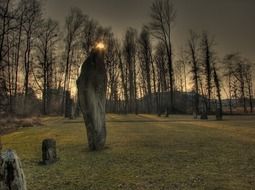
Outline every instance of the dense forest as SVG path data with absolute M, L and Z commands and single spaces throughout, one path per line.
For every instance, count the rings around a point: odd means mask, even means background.
M 63 115 L 70 117 L 78 114 L 76 82 L 81 66 L 85 59 L 99 41 L 105 44 L 105 66 L 107 70 L 107 102 L 106 106 L 107 112 L 120 113 L 154 113 L 167 115 L 175 113 L 193 113 L 195 116 L 202 113 L 210 114 L 216 111 L 230 113 L 253 112 L 254 97 L 254 74 L 254 64 L 249 59 L 244 57 L 239 52 L 232 52 L 220 58 L 217 52 L 216 40 L 213 35 L 206 31 L 197 31 L 193 30 L 187 31 L 187 39 L 182 49 L 177 49 L 172 42 L 174 37 L 172 33 L 176 19 L 177 11 L 173 3 L 167 0 L 155 0 L 148 11 L 150 23 L 144 23 L 144 27 L 138 29 L 129 27 L 123 35 L 123 39 L 117 39 L 110 27 L 103 27 L 100 23 L 84 13 L 78 8 L 70 8 L 63 27 L 56 21 L 50 18 L 45 18 L 42 0 L 0 0 L 0 113 L 26 116 L 33 115 Z

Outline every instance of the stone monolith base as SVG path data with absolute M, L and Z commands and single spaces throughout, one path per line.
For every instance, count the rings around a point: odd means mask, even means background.
M 105 66 L 103 58 L 103 52 L 100 52 L 100 50 L 93 50 L 87 59 L 82 66 L 81 70 L 80 75 L 77 81 L 78 93 L 78 97 L 80 109 L 83 115 L 87 131 L 88 144 L 90 150 L 99 150 L 103 148 L 105 144 L 106 138 L 105 115 L 106 91 L 106 73 Z
M 45 139 L 44 141 L 43 139 L 42 146 L 42 164 L 48 165 L 49 164 L 55 163 L 57 160 L 56 145 L 56 141 L 53 139 Z
M 27 190 L 25 176 L 23 171 L 22 168 L 20 160 L 15 152 L 16 151 L 8 150 L 1 154 L 0 165 L 0 189 L 3 190 Z

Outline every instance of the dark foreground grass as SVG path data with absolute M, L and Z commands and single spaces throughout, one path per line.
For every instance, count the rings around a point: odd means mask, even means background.
M 21 129 L 16 132 L 3 137 L 4 148 L 11 148 L 16 150 L 22 161 L 28 185 L 28 190 L 113 190 L 118 189 L 129 190 L 145 190 L 196 189 L 225 189 L 248 190 L 255 189 L 255 117 L 229 117 L 220 122 L 212 120 L 206 121 L 194 120 L 187 116 L 176 116 L 168 118 L 159 118 L 155 116 L 147 115 L 136 116 L 132 115 L 123 116 L 115 115 L 107 115 L 107 122 L 108 136 L 106 149 L 99 152 L 88 152 L 84 125 L 81 119 L 72 121 L 55 118 L 43 118 L 45 126 Z M 43 139 L 48 137 L 57 139 L 59 161 L 55 164 L 50 166 L 42 166 L 38 164 L 41 157 L 41 143 Z

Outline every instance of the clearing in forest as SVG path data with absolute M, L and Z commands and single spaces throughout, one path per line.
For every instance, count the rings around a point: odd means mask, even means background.
M 172 116 L 168 118 L 151 115 L 109 115 L 107 117 L 107 148 L 102 151 L 94 152 L 88 152 L 85 127 L 82 119 L 72 120 L 66 120 L 59 117 L 42 118 L 44 125 L 31 128 L 24 128 L 2 137 L 3 149 L 10 148 L 15 149 L 21 159 L 28 184 L 28 190 L 82 190 L 86 189 L 97 190 L 113 190 L 118 189 L 125 190 L 130 189 L 135 190 L 190 189 L 251 189 L 255 187 L 255 116 L 241 116 L 225 117 L 223 121 L 215 121 L 213 117 L 207 121 L 193 120 L 191 116 Z M 41 141 L 46 138 L 54 138 L 57 142 L 57 151 L 59 158 L 58 162 L 49 166 L 43 166 L 38 164 L 41 158 Z

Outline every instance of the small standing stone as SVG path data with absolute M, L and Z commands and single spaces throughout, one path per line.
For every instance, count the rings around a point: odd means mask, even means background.
M 202 120 L 207 120 L 208 118 L 207 113 L 206 112 L 202 112 L 200 118 Z
M 20 160 L 14 150 L 8 150 L 4 152 L 3 152 L 1 156 L 0 163 L 0 189 L 3 190 L 27 190 L 25 176 L 23 171 L 22 168 Z
M 219 108 L 216 110 L 216 120 L 222 120 L 223 118 L 222 110 Z
M 193 115 L 193 119 L 197 119 L 198 116 L 196 112 L 194 110 Z
M 50 164 L 51 164 L 57 161 L 56 145 L 56 141 L 53 139 L 45 139 L 44 141 L 43 139 L 42 146 L 42 160 L 43 164 L 47 165 Z

